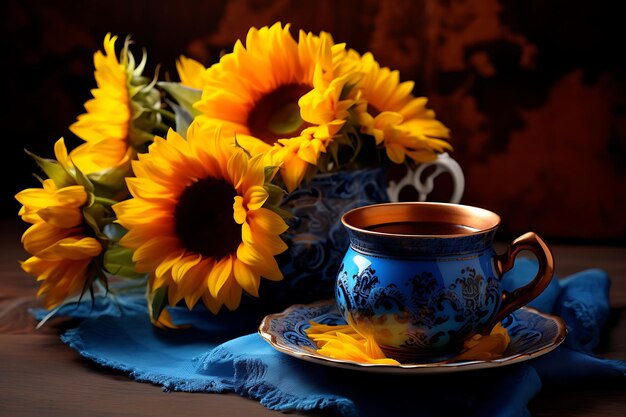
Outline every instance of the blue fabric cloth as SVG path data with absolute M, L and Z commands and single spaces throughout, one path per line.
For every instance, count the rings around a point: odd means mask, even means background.
M 104 298 L 96 300 L 94 309 L 90 309 L 90 303 L 65 308 L 58 313 L 83 318 L 78 327 L 63 334 L 62 340 L 82 355 L 104 366 L 127 372 L 134 379 L 161 385 L 166 390 L 219 393 L 234 392 L 259 401 L 268 408 L 283 411 L 313 411 L 331 415 L 354 416 L 400 415 L 405 416 L 432 416 L 464 414 L 470 416 L 530 416 L 526 404 L 546 385 L 616 379 L 624 382 L 626 363 L 597 357 L 591 352 L 597 345 L 609 308 L 608 296 L 609 278 L 602 270 L 586 270 L 560 281 L 555 278 L 551 284 L 531 305 L 544 311 L 559 314 L 566 320 L 569 333 L 565 343 L 551 353 L 519 364 L 490 369 L 432 376 L 408 375 L 385 375 L 328 367 L 299 360 L 276 351 L 255 332 L 261 318 L 258 311 L 244 309 L 214 317 L 206 311 L 171 309 L 174 322 L 192 324 L 192 328 L 175 331 L 164 331 L 153 327 L 150 323 L 141 297 L 120 297 L 114 306 Z M 504 284 L 507 289 L 518 288 L 534 276 L 536 262 L 519 258 L 514 269 L 505 275 Z

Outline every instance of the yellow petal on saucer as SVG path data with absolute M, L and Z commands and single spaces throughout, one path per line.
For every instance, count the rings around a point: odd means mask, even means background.
M 372 337 L 367 337 L 360 334 L 349 325 L 327 325 L 310 321 L 311 326 L 306 331 L 307 335 L 318 347 L 317 353 L 334 359 L 347 360 L 364 363 L 399 365 L 398 361 L 387 357 Z M 475 335 L 465 342 L 463 352 L 453 358 L 451 362 L 463 360 L 491 360 L 500 358 L 510 343 L 510 338 L 506 329 L 499 322 L 488 336 Z
M 337 359 L 347 360 L 364 363 L 398 365 L 400 363 L 393 359 L 386 358 L 384 354 L 373 338 L 363 336 L 358 333 L 349 325 L 340 325 L 336 326 L 321 324 L 311 321 L 311 326 L 306 330 L 307 336 L 317 344 L 318 348 L 317 353 L 324 356 Z
M 510 344 L 510 338 L 506 329 L 499 322 L 489 335 L 484 336 L 480 335 L 476 335 L 466 341 L 464 345 L 464 351 L 460 354 L 453 358 L 453 361 L 466 360 L 491 360 L 501 358 L 504 352 Z

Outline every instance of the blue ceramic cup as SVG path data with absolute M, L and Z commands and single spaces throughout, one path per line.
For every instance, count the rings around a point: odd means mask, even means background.
M 535 233 L 529 232 L 514 240 L 504 254 L 497 255 L 492 244 L 501 219 L 498 215 L 482 208 L 446 203 L 386 203 L 356 208 L 344 214 L 341 220 L 349 233 L 350 243 L 337 275 L 335 291 L 337 305 L 345 320 L 361 334 L 373 337 L 387 356 L 405 362 L 420 360 L 440 360 L 459 352 L 465 340 L 478 333 L 488 333 L 494 325 L 515 310 L 530 302 L 546 288 L 552 279 L 554 268 L 553 256 L 545 242 Z M 502 290 L 501 280 L 504 273 L 512 268 L 517 254 L 526 249 L 537 257 L 539 266 L 537 275 L 530 283 L 509 293 Z

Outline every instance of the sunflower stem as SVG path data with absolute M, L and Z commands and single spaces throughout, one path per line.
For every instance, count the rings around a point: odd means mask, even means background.
M 117 201 L 103 197 L 95 196 L 95 202 L 99 203 L 106 206 L 111 206 L 118 203 L 118 201 Z
M 154 109 L 154 111 L 160 114 L 164 117 L 173 122 L 175 122 L 176 121 L 176 117 L 174 113 L 170 111 L 163 109 L 159 109 L 161 108 L 157 109 Z

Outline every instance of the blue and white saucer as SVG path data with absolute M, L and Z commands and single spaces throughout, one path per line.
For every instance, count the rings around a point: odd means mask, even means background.
M 259 334 L 276 349 L 296 358 L 329 366 L 373 372 L 427 374 L 453 372 L 491 368 L 517 363 L 548 353 L 562 343 L 566 335 L 566 326 L 561 318 L 543 313 L 529 307 L 524 307 L 512 313 L 502 323 L 509 333 L 511 343 L 501 358 L 483 361 L 479 360 L 448 362 L 416 363 L 406 363 L 395 365 L 362 363 L 348 360 L 335 359 L 318 354 L 316 345 L 307 336 L 305 331 L 310 325 L 309 320 L 324 324 L 333 325 L 347 324 L 337 310 L 334 299 L 306 305 L 293 305 L 283 312 L 266 316 L 259 327 Z

